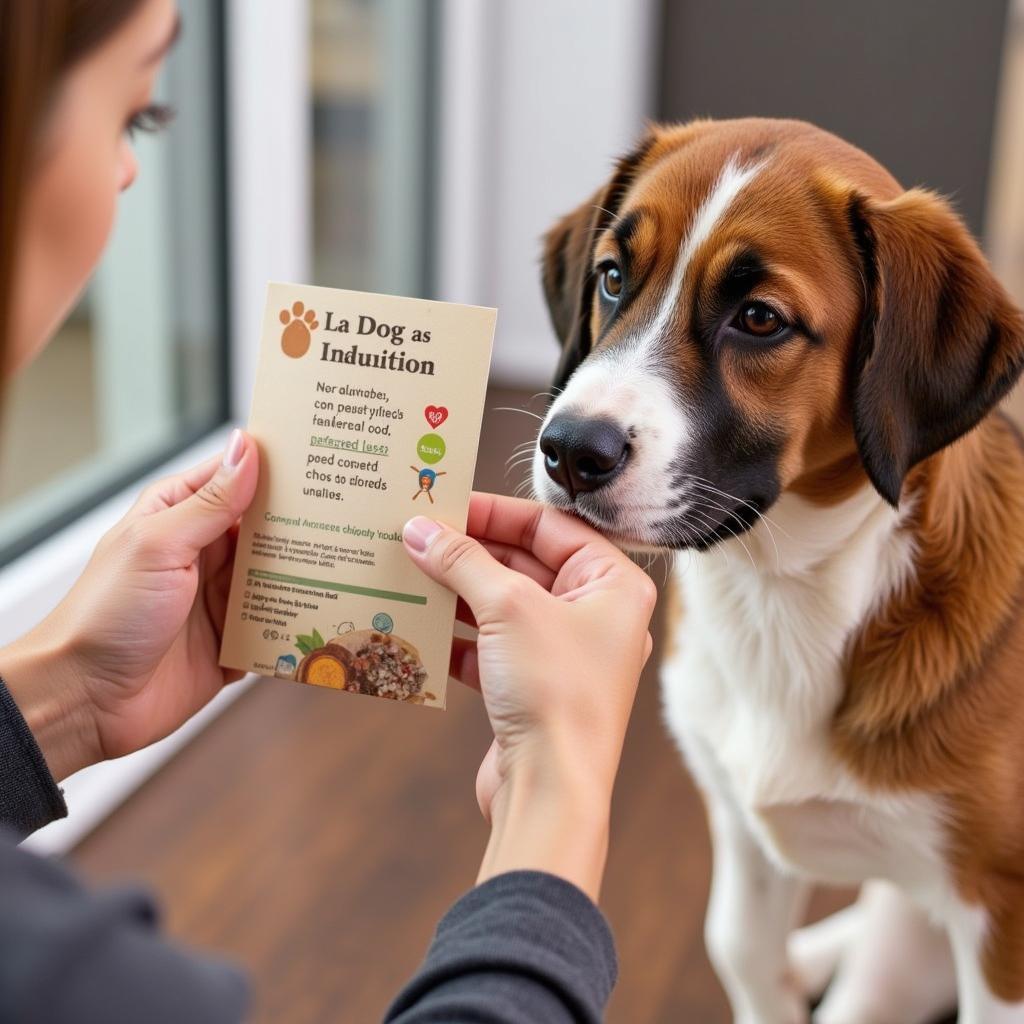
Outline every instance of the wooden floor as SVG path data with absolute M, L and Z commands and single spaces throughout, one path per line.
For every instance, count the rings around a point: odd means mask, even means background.
M 256 982 L 257 1021 L 278 1024 L 374 1021 L 419 961 L 440 915 L 473 881 L 486 836 L 474 799 L 474 774 L 490 738 L 478 696 L 453 686 L 445 714 L 268 679 L 259 683 L 79 846 L 73 858 L 91 880 L 142 878 L 159 892 L 173 936 L 232 956 L 249 968 Z M 701 805 L 660 722 L 654 657 L 643 679 L 627 742 L 615 801 L 611 850 L 602 903 L 616 934 L 621 962 L 620 981 L 607 1019 L 622 1024 L 728 1021 L 724 1000 L 703 952 L 700 930 L 709 874 L 709 850 Z M 503 466 L 514 445 L 532 434 L 536 421 L 495 407 L 524 404 L 525 395 L 497 392 L 490 395 L 476 485 L 491 490 L 509 490 Z

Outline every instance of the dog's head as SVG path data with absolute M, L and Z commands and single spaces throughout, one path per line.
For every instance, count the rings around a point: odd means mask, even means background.
M 636 150 L 620 161 L 609 183 L 555 226 L 546 237 L 543 280 L 551 317 L 563 347 L 551 406 L 542 427 L 533 466 L 534 490 L 541 499 L 576 512 L 627 545 L 703 548 L 747 528 L 787 490 L 824 503 L 867 479 L 895 506 L 909 469 L 970 430 L 1007 392 L 1024 367 L 1024 320 L 995 279 L 966 228 L 943 200 L 921 189 L 906 190 L 862 151 L 806 123 L 749 119 L 655 128 Z

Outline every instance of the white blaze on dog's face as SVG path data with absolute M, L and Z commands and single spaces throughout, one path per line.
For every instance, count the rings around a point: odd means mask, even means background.
M 673 484 L 673 467 L 697 433 L 690 424 L 670 374 L 665 372 L 669 363 L 668 340 L 679 312 L 684 280 L 694 254 L 705 242 L 738 193 L 756 175 L 761 165 L 756 163 L 741 167 L 732 159 L 725 166 L 678 245 L 674 264 L 654 312 L 613 344 L 602 348 L 583 363 L 548 411 L 534 464 L 534 489 L 553 503 L 559 503 L 558 488 L 575 499 L 582 514 L 597 525 L 643 543 L 660 524 L 678 514 L 677 491 Z M 598 304 L 613 308 L 622 302 L 621 256 L 631 250 L 626 242 L 610 241 L 609 257 L 598 265 Z M 591 453 L 573 461 L 568 452 L 577 440 Z M 619 476 L 609 487 L 587 487 L 605 475 Z M 691 506 L 690 516 L 699 521 L 703 513 Z M 662 544 L 671 527 L 656 539 Z M 636 222 L 626 220 L 628 231 Z
M 637 151 L 622 160 L 608 185 L 552 229 L 546 240 L 543 286 L 563 348 L 553 401 L 540 432 L 532 470 L 537 497 L 576 512 L 627 546 L 705 547 L 744 531 L 787 489 L 820 503 L 838 501 L 868 480 L 894 505 L 911 467 L 970 428 L 999 399 L 1013 375 L 998 340 L 1012 310 L 966 231 L 944 202 L 925 192 L 904 192 L 888 173 L 863 152 L 806 123 L 752 119 L 656 129 Z

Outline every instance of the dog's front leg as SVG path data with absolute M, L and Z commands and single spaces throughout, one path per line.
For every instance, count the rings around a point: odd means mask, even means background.
M 959 1003 L 958 1024 L 1024 1024 L 1024 1001 L 1008 1003 L 995 996 L 990 989 L 981 966 L 982 949 L 986 941 L 1001 942 L 1001 936 L 990 935 L 990 925 L 986 915 L 981 909 L 960 904 L 953 907 L 945 914 L 955 962 Z
M 751 831 L 742 812 L 726 793 L 706 793 L 714 853 L 712 888 L 705 925 L 705 939 L 709 955 L 731 1003 L 735 1024 L 804 1024 L 808 1019 L 807 1001 L 788 965 L 786 940 L 802 913 L 809 888 L 797 879 L 783 873 L 769 860 Z

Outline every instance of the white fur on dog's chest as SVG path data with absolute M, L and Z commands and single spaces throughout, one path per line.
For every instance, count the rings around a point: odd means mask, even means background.
M 863 491 L 842 505 L 828 510 L 811 509 L 796 498 L 784 498 L 772 513 L 785 524 L 770 537 L 764 524 L 743 538 L 749 554 L 734 541 L 711 550 L 677 571 L 685 612 L 674 641 L 675 655 L 661 667 L 666 718 L 700 784 L 736 804 L 768 853 L 778 862 L 822 880 L 849 883 L 869 877 L 918 876 L 924 864 L 937 865 L 940 844 L 936 807 L 924 796 L 883 797 L 867 792 L 830 751 L 828 728 L 843 693 L 841 659 L 850 634 L 910 569 L 911 553 L 893 512 Z

